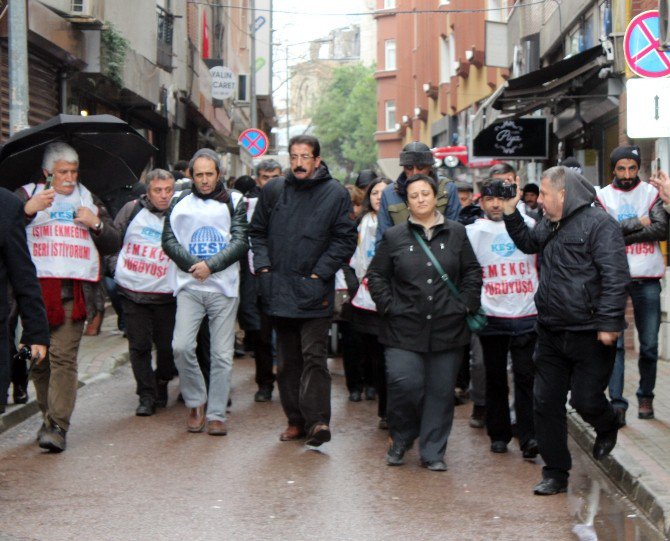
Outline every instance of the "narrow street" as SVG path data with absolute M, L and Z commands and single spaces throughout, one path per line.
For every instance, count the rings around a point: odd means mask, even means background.
M 277 437 L 285 422 L 276 394 L 271 404 L 253 403 L 253 362 L 246 358 L 236 362 L 232 413 L 226 438 L 185 432 L 185 406 L 176 403 L 177 385 L 171 386 L 169 407 L 150 418 L 134 417 L 136 402 L 130 366 L 124 366 L 107 379 L 81 388 L 66 452 L 57 456 L 43 453 L 33 441 L 41 420 L 36 416 L 0 436 L 0 539 L 99 539 L 337 539 L 574 540 L 573 526 L 593 519 L 599 540 L 661 540 L 632 505 L 620 495 L 576 445 L 572 446 L 575 462 L 569 494 L 543 498 L 534 496 L 531 489 L 540 476 L 540 465 L 523 461 L 513 442 L 507 455 L 489 453 L 486 432 L 467 427 L 470 405 L 459 407 L 447 454 L 448 473 L 429 472 L 419 467 L 415 449 L 408 454 L 405 467 L 391 468 L 384 464 L 387 433 L 376 428 L 376 402 L 349 403 L 339 365 L 333 365 L 333 440 L 319 452 L 308 450 L 300 443 L 280 443 Z

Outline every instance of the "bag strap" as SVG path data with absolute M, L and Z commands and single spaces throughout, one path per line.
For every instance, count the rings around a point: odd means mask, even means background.
M 455 296 L 460 299 L 460 292 L 456 286 L 446 273 L 441 265 L 435 256 L 420 235 L 415 229 L 411 229 L 413 234 L 420 246 L 426 254 L 440 275 L 440 277 Z

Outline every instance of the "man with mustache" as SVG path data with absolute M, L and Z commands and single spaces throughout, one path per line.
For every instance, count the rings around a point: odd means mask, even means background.
M 270 316 L 277 335 L 278 383 L 281 403 L 288 420 L 288 426 L 280 436 L 281 441 L 299 440 L 307 435 L 306 446 L 318 446 L 330 440 L 330 401 L 331 379 L 327 364 L 328 331 L 333 310 L 335 273 L 347 262 L 355 250 L 357 238 L 350 196 L 345 188 L 331 176 L 325 163 L 321 160 L 319 140 L 311 136 L 296 136 L 289 141 L 291 171 L 287 176 L 270 180 L 261 191 L 252 220 L 250 235 L 263 310 Z
M 640 378 L 637 394 L 639 419 L 654 419 L 653 403 L 658 354 L 658 335 L 660 326 L 661 310 L 660 296 L 661 290 L 660 280 L 665 274 L 665 264 L 659 242 L 668 239 L 668 216 L 663 208 L 663 203 L 656 188 L 646 182 L 642 182 L 638 176 L 641 159 L 639 146 L 620 146 L 611 153 L 610 160 L 614 175 L 613 182 L 598 193 L 598 203 L 619 222 L 625 240 L 627 257 L 632 281 L 627 288 L 633 305 L 635 324 L 639 335 L 640 350 L 638 363 Z M 613 372 L 609 384 L 610 399 L 615 409 L 620 426 L 624 426 L 628 401 L 623 397 L 625 356 L 623 334 L 617 341 L 617 353 Z
M 65 143 L 57 142 L 47 146 L 43 157 L 42 170 L 50 186 L 43 183 L 29 183 L 15 192 L 23 202 L 27 237 L 31 255 L 36 268 L 47 313 L 50 331 L 50 347 L 47 359 L 33 368 L 33 380 L 44 421 L 38 433 L 39 446 L 52 452 L 62 452 L 66 447 L 66 437 L 75 403 L 78 384 L 77 356 L 87 314 L 82 284 L 100 281 L 100 255 L 113 255 L 121 246 L 121 237 L 102 202 L 78 182 L 79 157 L 74 149 Z

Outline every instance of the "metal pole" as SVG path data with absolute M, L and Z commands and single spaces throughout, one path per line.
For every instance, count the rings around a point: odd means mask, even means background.
M 10 136 L 19 131 L 29 127 L 28 121 L 29 99 L 28 76 L 27 23 L 26 0 L 9 0 L 9 16 L 8 20 L 9 36 L 8 44 L 9 48 L 8 76 L 9 84 L 9 130 Z
M 250 4 L 251 8 L 251 53 L 250 68 L 251 72 L 250 87 L 251 128 L 257 128 L 258 121 L 257 114 L 256 82 L 256 23 L 255 0 L 251 0 Z
M 288 145 L 290 138 L 290 109 L 289 104 L 290 96 L 289 87 L 290 83 L 289 70 L 289 46 L 287 43 L 286 47 L 285 66 L 286 72 L 285 74 L 286 80 L 286 135 L 287 153 L 288 151 Z

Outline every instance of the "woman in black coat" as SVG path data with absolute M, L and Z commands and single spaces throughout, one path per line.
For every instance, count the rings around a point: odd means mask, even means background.
M 455 383 L 463 350 L 471 341 L 465 315 L 478 311 L 482 281 L 481 269 L 462 224 L 445 219 L 436 209 L 437 183 L 426 175 L 415 175 L 408 180 L 407 188 L 410 217 L 407 223 L 388 228 L 380 242 L 367 274 L 369 289 L 381 318 L 379 340 L 385 347 L 388 396 L 388 423 L 392 442 L 386 457 L 388 465 L 401 465 L 406 452 L 418 436 L 421 465 L 433 471 L 446 471 L 444 455 L 453 420 Z M 447 274 L 461 292 L 458 298 L 452 294 L 414 234 L 421 237 Z

